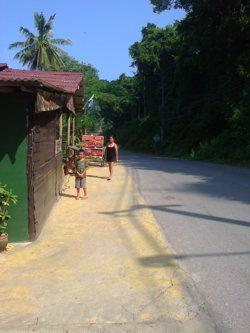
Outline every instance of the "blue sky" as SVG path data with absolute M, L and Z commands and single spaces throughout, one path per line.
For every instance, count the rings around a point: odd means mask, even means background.
M 35 11 L 44 13 L 46 17 L 55 13 L 57 14 L 54 29 L 54 37 L 70 38 L 74 42 L 72 46 L 65 47 L 66 51 L 77 59 L 84 62 L 93 64 L 98 70 L 101 78 L 110 80 L 118 78 L 120 74 L 124 73 L 128 75 L 132 75 L 134 70 L 130 67 L 131 61 L 128 51 L 129 46 L 141 39 L 141 28 L 150 22 L 162 27 L 184 17 L 184 12 L 179 10 L 174 10 L 155 15 L 149 0 L 47 0 L 0 0 L 0 62 L 7 62 L 11 68 L 23 68 L 17 61 L 12 60 L 16 50 L 8 50 L 8 45 L 13 42 L 24 39 L 19 32 L 19 26 L 25 26 L 34 32 L 33 15 Z

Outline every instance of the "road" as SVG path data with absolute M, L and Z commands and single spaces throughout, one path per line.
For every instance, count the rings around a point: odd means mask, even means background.
M 131 171 L 136 186 L 144 198 L 146 204 L 152 211 L 174 253 L 173 257 L 178 260 L 181 267 L 187 272 L 204 302 L 206 309 L 215 322 L 218 332 L 250 332 L 250 170 L 236 167 L 199 162 L 182 160 L 131 153 L 122 153 L 122 160 Z M 142 259 L 143 263 L 148 266 L 168 266 L 169 256 L 153 256 Z M 139 205 L 136 209 L 142 209 Z

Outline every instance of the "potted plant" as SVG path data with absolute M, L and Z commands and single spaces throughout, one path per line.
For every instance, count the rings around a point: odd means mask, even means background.
M 10 218 L 9 212 L 8 212 L 10 204 L 16 204 L 17 202 L 17 196 L 13 194 L 12 190 L 7 188 L 7 185 L 4 185 L 0 183 L 0 250 L 4 250 L 6 247 L 8 243 L 8 235 L 5 230 L 6 230 L 7 225 L 8 221 Z

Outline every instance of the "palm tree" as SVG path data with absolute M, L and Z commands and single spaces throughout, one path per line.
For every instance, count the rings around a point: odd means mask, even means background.
M 13 57 L 24 65 L 27 65 L 30 69 L 49 70 L 58 70 L 62 62 L 60 55 L 63 50 L 56 45 L 71 45 L 71 40 L 67 39 L 53 38 L 52 27 L 53 29 L 53 24 L 56 14 L 50 16 L 47 23 L 43 13 L 34 13 L 35 26 L 39 35 L 35 35 L 26 28 L 22 27 L 18 30 L 27 38 L 23 41 L 10 44 L 9 49 L 20 48 L 22 49 Z

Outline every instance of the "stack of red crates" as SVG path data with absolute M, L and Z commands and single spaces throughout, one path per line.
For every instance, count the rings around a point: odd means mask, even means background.
M 89 156 L 89 159 L 95 160 L 99 160 L 103 158 L 104 140 L 104 136 L 84 135 L 83 134 L 82 140 L 83 148 L 88 152 L 87 156 Z

